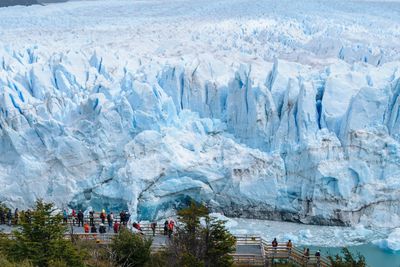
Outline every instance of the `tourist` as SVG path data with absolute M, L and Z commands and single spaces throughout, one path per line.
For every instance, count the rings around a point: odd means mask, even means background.
M 320 267 L 320 257 L 321 255 L 320 250 L 317 250 L 315 254 L 315 256 L 317 260 L 317 267 Z
M 75 210 L 73 209 L 72 208 L 72 213 L 71 214 L 73 226 L 75 226 L 76 214 Z
M 115 221 L 113 228 L 114 232 L 114 233 L 118 233 L 119 231 L 120 224 L 117 222 L 119 221 Z
M 95 225 L 93 224 L 91 227 L 91 228 L 90 232 L 93 233 L 97 233 L 97 229 Z
M 309 248 L 305 248 L 303 254 L 303 259 L 306 264 L 307 264 L 307 263 L 309 259 L 310 253 Z
M 127 225 L 129 221 L 130 217 L 130 214 L 127 210 L 125 213 L 125 225 Z
M 5 210 L 3 210 L 0 206 L 0 224 L 5 224 Z
M 288 252 L 289 257 L 291 253 L 291 251 L 293 246 L 291 240 L 288 240 L 287 244 L 286 245 Z
M 154 236 L 155 236 L 156 226 L 157 226 L 157 222 L 153 222 L 151 223 L 151 227 L 153 235 Z
M 82 227 L 84 222 L 83 221 L 84 215 L 82 211 L 83 210 L 79 210 L 77 217 L 78 217 L 78 226 L 79 228 L 82 224 Z
M 94 226 L 94 211 L 90 211 L 89 214 L 89 220 L 90 222 L 89 221 L 90 226 Z
M 169 224 L 168 225 L 168 234 L 169 238 L 171 238 L 174 228 L 174 221 L 170 220 Z
M 277 239 L 275 237 L 274 240 L 272 242 L 272 247 L 275 249 L 277 249 L 278 245 Z
M 114 218 L 113 213 L 114 212 L 112 212 L 108 214 L 107 217 L 108 226 L 109 230 L 111 230 L 113 223 Z
M 11 226 L 12 217 L 12 213 L 10 208 L 9 210 L 8 208 L 7 217 L 8 226 Z
M 89 226 L 86 222 L 83 226 L 84 227 L 84 231 L 85 233 L 89 233 Z
M 126 212 L 122 211 L 120 213 L 120 224 L 124 224 L 125 222 L 125 213 Z
M 103 209 L 100 215 L 101 220 L 102 224 L 105 224 L 106 217 L 106 213 L 104 209 Z
M 15 225 L 18 225 L 19 223 L 19 211 L 17 207 L 14 212 L 14 215 Z
M 99 233 L 102 234 L 106 233 L 106 228 L 102 222 L 99 227 Z
M 168 226 L 169 222 L 166 220 L 164 223 L 164 235 L 167 235 L 168 231 Z
M 67 210 L 64 209 L 63 212 L 63 223 L 66 224 L 67 224 L 68 220 L 68 215 Z

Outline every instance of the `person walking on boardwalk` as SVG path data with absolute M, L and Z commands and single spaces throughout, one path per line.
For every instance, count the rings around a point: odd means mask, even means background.
M 89 221 L 90 226 L 94 226 L 94 211 L 90 211 L 89 214 L 89 220 L 90 222 Z
M 73 209 L 72 208 L 72 213 L 71 214 L 73 226 L 75 226 L 76 214 L 75 210 Z
M 167 235 L 168 233 L 168 226 L 169 222 L 166 220 L 164 223 L 164 235 Z
M 12 214 L 11 209 L 8 209 L 7 216 L 7 220 L 8 226 L 11 226 L 12 218 Z
M 68 220 L 68 215 L 67 210 L 64 209 L 63 212 L 63 223 L 66 224 L 67 224 Z
M 153 222 L 151 223 L 151 227 L 153 235 L 154 237 L 155 235 L 156 228 L 157 226 L 157 222 Z
M 105 224 L 106 217 L 106 213 L 104 209 L 103 209 L 100 215 L 101 220 L 102 224 Z
M 15 225 L 18 225 L 19 223 L 19 211 L 17 207 L 14 212 L 14 217 Z
M 119 231 L 120 224 L 117 222 L 119 221 L 115 221 L 113 228 L 114 232 L 114 233 L 118 233 Z
M 113 223 L 114 219 L 113 212 L 112 212 L 108 214 L 107 217 L 107 221 L 109 230 L 113 229 L 112 228 Z
M 3 210 L 0 206 L 0 224 L 5 224 L 5 210 Z
M 125 213 L 126 212 L 122 211 L 120 213 L 120 224 L 124 224 L 125 222 Z
M 309 248 L 305 248 L 303 254 L 303 260 L 306 266 L 308 262 L 310 257 L 309 258 L 310 254 Z
M 168 225 L 168 235 L 170 239 L 173 233 L 174 227 L 174 221 L 172 220 L 171 219 Z
M 317 250 L 315 254 L 315 255 L 317 262 L 317 267 L 320 267 L 320 259 L 321 253 L 320 255 L 320 250 Z
M 291 251 L 293 246 L 291 240 L 288 240 L 287 244 L 286 245 L 288 252 L 288 256 L 292 255 L 291 254 Z
M 84 215 L 82 211 L 83 210 L 79 210 L 77 217 L 78 219 L 78 226 L 79 228 L 82 224 L 82 227 L 84 222 L 83 221 Z

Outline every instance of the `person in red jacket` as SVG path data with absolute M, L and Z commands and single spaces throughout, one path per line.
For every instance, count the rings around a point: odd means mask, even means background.
M 173 232 L 174 226 L 174 221 L 170 220 L 169 224 L 168 225 L 168 235 L 170 239 L 171 237 Z
M 89 233 L 89 226 L 86 222 L 84 225 L 84 231 L 85 233 Z
M 119 221 L 115 221 L 115 222 L 113 227 L 114 233 L 118 233 L 119 229 L 119 225 L 120 226 L 118 222 Z

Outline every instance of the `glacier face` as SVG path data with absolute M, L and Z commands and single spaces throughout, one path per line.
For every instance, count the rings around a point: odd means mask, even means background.
M 140 220 L 168 216 L 172 210 L 191 198 L 205 202 L 214 210 L 229 216 L 283 220 L 319 224 L 358 224 L 393 227 L 400 226 L 400 110 L 400 61 L 397 41 L 400 37 L 399 2 L 393 2 L 335 1 L 329 4 L 319 1 L 306 1 L 301 5 L 291 2 L 255 1 L 251 5 L 245 1 L 110 1 L 71 2 L 43 7 L 14 7 L 0 10 L 0 144 L 0 200 L 14 206 L 27 207 L 39 196 L 61 205 L 114 209 L 129 208 Z M 105 10 L 110 11 L 106 16 L 96 16 Z M 358 17 L 365 12 L 369 19 Z M 303 18 L 298 10 L 308 13 Z

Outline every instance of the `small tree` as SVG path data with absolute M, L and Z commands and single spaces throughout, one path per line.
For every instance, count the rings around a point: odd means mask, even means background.
M 126 267 L 130 267 L 145 266 L 150 260 L 152 240 L 139 235 L 133 233 L 126 229 L 122 229 L 116 237 L 112 239 L 111 247 L 112 253 L 115 257 L 115 261 L 119 266 Z
M 24 214 L 21 218 L 21 227 L 13 232 L 15 239 L 10 241 L 8 248 L 5 249 L 8 257 L 16 261 L 21 261 L 28 260 L 32 262 L 34 266 L 54 266 L 56 263 L 59 267 L 64 263 L 69 266 L 83 266 L 82 259 L 70 241 L 64 239 L 66 228 L 62 224 L 62 216 L 54 207 L 53 203 L 46 203 L 39 199 L 35 205 L 35 209 L 28 214 Z
M 341 252 L 343 255 L 338 254 L 333 257 L 332 256 L 328 256 L 328 257 L 331 262 L 333 267 L 365 267 L 366 265 L 365 257 L 358 253 L 357 258 L 347 249 L 349 248 L 343 248 Z
M 168 266 L 178 266 L 199 267 L 204 266 L 208 267 L 219 266 L 233 266 L 233 257 L 229 254 L 235 251 L 235 238 L 229 233 L 225 227 L 225 222 L 211 217 L 210 218 L 208 209 L 203 205 L 198 205 L 192 202 L 188 208 L 178 211 L 179 220 L 182 224 L 182 227 L 178 228 L 176 234 L 170 243 L 167 251 L 168 255 Z M 205 221 L 205 225 L 200 223 L 202 217 Z

